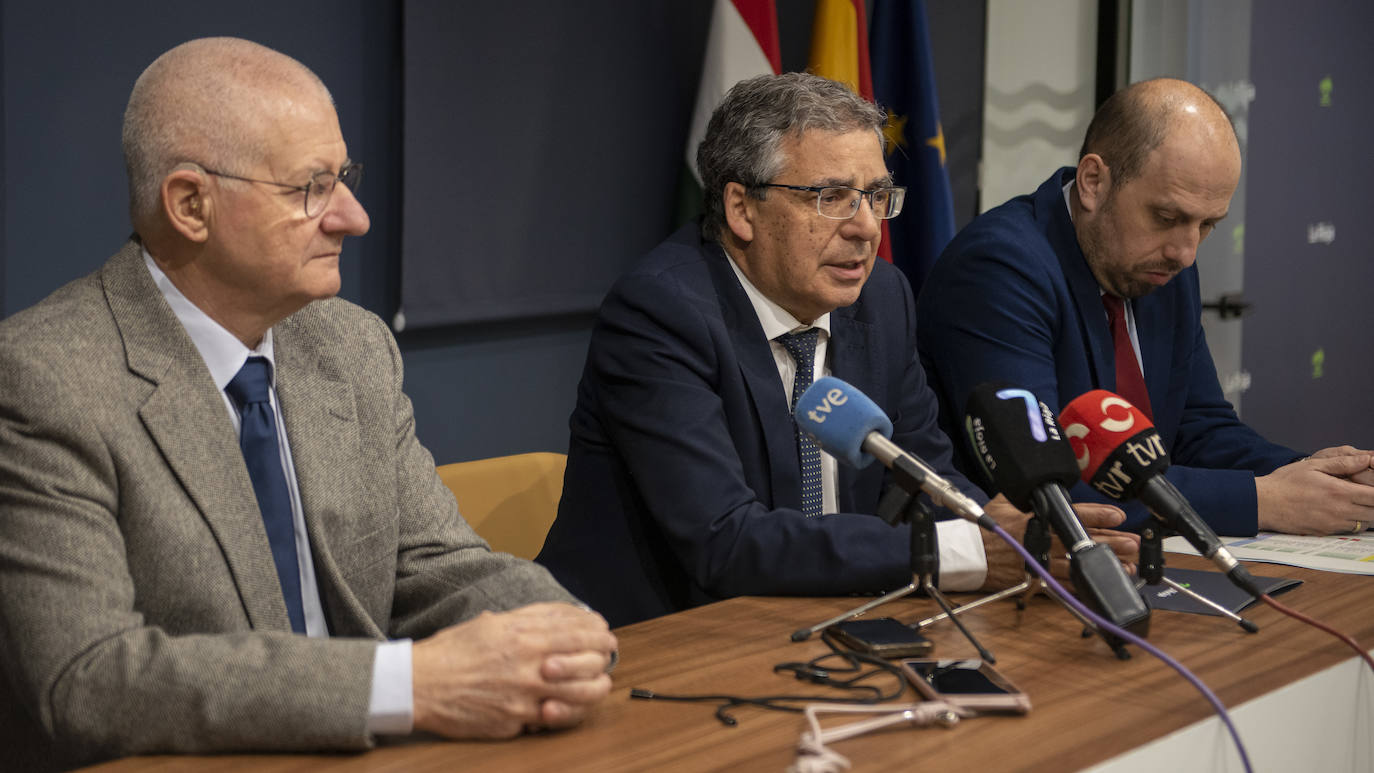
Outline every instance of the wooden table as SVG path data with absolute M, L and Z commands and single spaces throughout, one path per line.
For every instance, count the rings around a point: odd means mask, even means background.
M 363 755 L 251 755 L 133 758 L 90 768 L 103 773 L 176 770 L 345 771 L 553 770 L 564 771 L 672 770 L 782 770 L 791 762 L 804 721 L 800 715 L 737 707 L 737 727 L 725 727 L 713 717 L 713 705 L 630 700 L 630 687 L 648 688 L 661 693 L 724 693 L 755 696 L 825 690 L 771 671 L 776 662 L 806 660 L 827 650 L 818 639 L 791 644 L 789 633 L 856 605 L 853 598 L 772 598 L 742 597 L 618 629 L 622 655 L 612 694 L 580 728 L 504 742 L 413 741 L 385 746 Z M 1100 639 L 1080 637 L 1081 626 L 1053 601 L 1039 596 L 1022 612 L 1006 601 L 970 613 L 964 620 L 998 658 L 998 667 L 1030 696 L 1034 709 L 1026 716 L 969 719 L 952 728 L 896 729 L 838 743 L 833 748 L 850 758 L 856 771 L 913 769 L 917 762 L 936 761 L 941 769 L 976 771 L 1067 771 L 1093 766 L 1212 716 L 1211 707 L 1174 670 L 1133 646 L 1131 660 L 1118 661 Z M 1152 615 L 1149 640 L 1199 675 L 1229 708 L 1302 681 L 1343 662 L 1363 687 L 1352 728 L 1369 722 L 1354 758 L 1367 762 L 1374 725 L 1370 671 L 1353 663 L 1353 652 L 1330 636 L 1258 604 L 1246 613 L 1261 629 L 1250 635 L 1223 618 L 1162 612 Z M 1374 578 L 1252 564 L 1258 575 L 1297 577 L 1305 582 L 1279 600 L 1353 635 L 1366 648 L 1374 642 Z M 927 629 L 940 657 L 976 656 L 966 641 L 946 622 Z M 914 597 L 886 605 L 876 612 L 910 622 L 933 614 L 934 602 Z M 1223 761 L 1229 741 L 1222 733 L 1204 733 L 1215 750 L 1196 769 L 1239 769 Z M 1169 555 L 1170 565 L 1207 568 L 1200 558 Z M 1246 744 L 1262 747 L 1267 739 L 1254 732 Z M 1330 706 L 1336 717 L 1347 717 L 1349 706 Z M 1251 748 L 1257 771 L 1268 767 Z

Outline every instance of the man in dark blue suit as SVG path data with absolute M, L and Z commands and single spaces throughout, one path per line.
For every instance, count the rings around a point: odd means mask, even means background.
M 736 85 L 714 113 L 697 156 L 707 204 L 701 228 L 691 224 L 654 249 L 614 286 L 600 310 L 571 422 L 570 452 L 559 515 L 537 560 L 616 626 L 739 594 L 835 594 L 887 591 L 910 582 L 908 533 L 873 516 L 885 482 L 881 466 L 842 470 L 825 454 L 808 469 L 789 409 L 798 360 L 815 357 L 804 379 L 831 373 L 871 396 L 895 423 L 893 438 L 982 502 L 987 498 L 952 468 L 950 443 L 936 425 L 937 406 L 915 353 L 915 304 L 902 274 L 875 257 L 882 218 L 898 214 L 902 197 L 882 161 L 882 111 L 834 82 L 801 73 L 755 78 Z M 940 583 L 946 590 L 1010 585 L 1021 578 L 1021 564 L 1007 547 L 984 543 L 976 527 L 962 520 L 940 523 Z M 997 497 L 987 511 L 1016 533 L 1024 531 L 1025 516 Z M 1123 518 L 1117 509 L 1099 505 L 1083 513 L 1090 526 L 1113 527 Z M 1113 548 L 1130 560 L 1137 544 L 1130 535 L 1112 533 Z M 789 351 L 788 334 L 809 343 L 797 360 Z M 804 496 L 803 475 L 820 484 L 815 497 Z
M 942 426 L 954 426 L 966 399 L 977 384 L 997 378 L 1026 388 L 1057 409 L 1092 388 L 1116 391 L 1151 414 L 1173 460 L 1168 476 L 1220 534 L 1253 535 L 1257 529 L 1316 534 L 1363 531 L 1374 518 L 1370 453 L 1345 446 L 1306 455 L 1267 441 L 1241 422 L 1223 396 L 1200 322 L 1201 304 L 1195 258 L 1198 245 L 1227 213 L 1242 163 L 1235 133 L 1223 109 L 1203 91 L 1181 80 L 1161 79 L 1131 85 L 1105 102 L 1090 124 L 1077 167 L 1060 169 L 1032 195 L 1019 197 L 978 217 L 951 242 L 924 284 L 918 308 L 920 354 L 943 407 Z M 1128 525 L 1139 525 L 1147 516 L 1138 504 L 1128 508 Z M 1077 500 L 1103 499 L 1081 483 L 1071 492 Z

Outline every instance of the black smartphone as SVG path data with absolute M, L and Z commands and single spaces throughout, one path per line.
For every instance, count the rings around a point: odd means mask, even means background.
M 980 659 L 921 659 L 902 661 L 901 667 L 917 691 L 929 700 L 941 700 L 953 706 L 982 712 L 993 711 L 1024 713 L 1030 710 L 1030 699 L 990 665 Z
M 840 643 L 853 650 L 885 658 L 907 658 L 929 654 L 934 644 L 911 627 L 891 617 L 870 619 L 849 620 L 831 626 L 827 629 Z

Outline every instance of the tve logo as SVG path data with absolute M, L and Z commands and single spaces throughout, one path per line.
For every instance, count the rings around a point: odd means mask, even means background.
M 843 405 L 848 402 L 848 397 L 841 389 L 835 388 L 826 392 L 819 404 L 807 411 L 806 416 L 813 422 L 817 424 L 823 424 L 836 407 Z

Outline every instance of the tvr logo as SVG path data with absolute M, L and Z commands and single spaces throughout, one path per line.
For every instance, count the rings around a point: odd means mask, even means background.
M 807 411 L 806 415 L 813 422 L 817 424 L 824 423 L 829 414 L 833 412 L 834 408 L 843 405 L 848 402 L 848 396 L 840 389 L 836 388 L 827 391 L 820 404 Z

